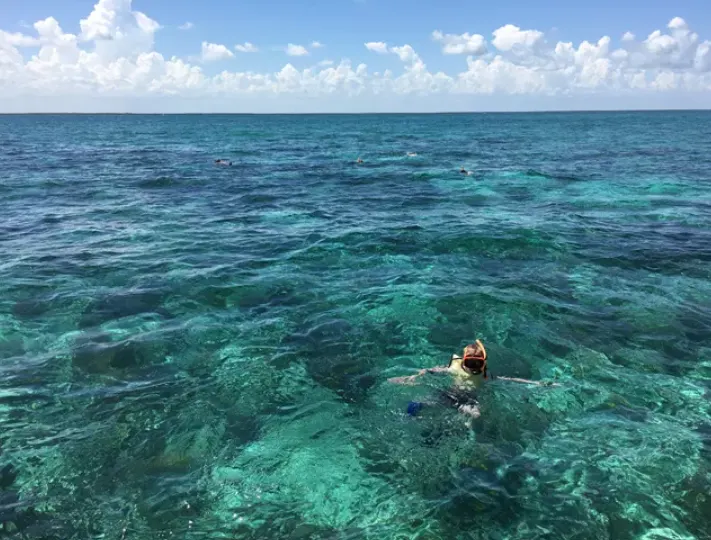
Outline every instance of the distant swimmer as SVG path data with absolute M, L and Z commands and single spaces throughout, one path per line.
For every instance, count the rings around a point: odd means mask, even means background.
M 464 168 L 463 167 L 460 169 L 460 173 L 462 174 L 469 175 L 469 171 L 468 171 Z
M 232 162 L 228 160 L 222 159 L 216 159 L 215 162 L 215 164 L 225 166 L 231 166 L 232 164 Z
M 359 157 L 356 162 L 359 164 L 360 164 L 364 163 L 362 159 Z

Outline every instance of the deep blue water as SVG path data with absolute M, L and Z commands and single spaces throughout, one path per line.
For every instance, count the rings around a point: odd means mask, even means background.
M 709 112 L 346 116 L 0 116 L 0 520 L 3 534 L 29 539 L 307 538 L 342 539 L 690 539 L 711 537 L 711 120 Z M 476 337 L 485 341 L 493 374 L 557 381 L 560 387 L 537 387 L 493 380 L 478 394 L 483 416 L 469 427 L 454 409 L 430 405 L 415 419 L 404 414 L 409 400 L 427 400 L 450 381 L 430 375 L 415 387 L 389 384 L 387 378 L 442 364 Z M 216 158 L 231 159 L 233 167 L 215 166 Z

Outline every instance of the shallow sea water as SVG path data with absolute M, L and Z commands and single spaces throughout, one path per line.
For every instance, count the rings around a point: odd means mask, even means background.
M 501 539 L 686 539 L 711 537 L 711 112 L 346 116 L 0 116 L 0 518 L 2 535 L 31 539 Z M 415 419 L 405 413 L 409 400 L 428 400 L 449 381 L 431 375 L 416 386 L 391 385 L 386 379 L 441 364 L 476 337 L 485 341 L 493 374 L 557 381 L 560 387 L 535 387 L 493 380 L 479 394 L 483 416 L 470 426 L 454 410 L 429 406 Z M 232 159 L 233 167 L 214 166 L 216 158 Z

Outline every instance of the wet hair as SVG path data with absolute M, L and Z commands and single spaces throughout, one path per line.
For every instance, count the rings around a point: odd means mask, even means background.
M 483 347 L 480 343 L 477 342 L 472 344 L 468 344 L 464 349 L 463 353 L 463 357 L 473 356 L 482 357 L 486 357 L 486 353 Z

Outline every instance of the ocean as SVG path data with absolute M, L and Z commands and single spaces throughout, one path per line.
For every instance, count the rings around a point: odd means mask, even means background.
M 0 116 L 0 518 L 2 535 L 26 539 L 310 539 L 681 540 L 711 538 L 711 111 L 505 114 L 248 116 L 214 115 L 54 115 Z M 425 375 L 408 387 L 387 380 L 443 364 L 477 338 L 486 345 L 490 377 L 477 394 L 482 416 L 472 421 L 436 398 L 453 383 L 447 375 Z M 497 376 L 556 382 L 559 386 L 537 386 L 501 380 Z M 427 403 L 416 417 L 406 413 L 410 401 Z

